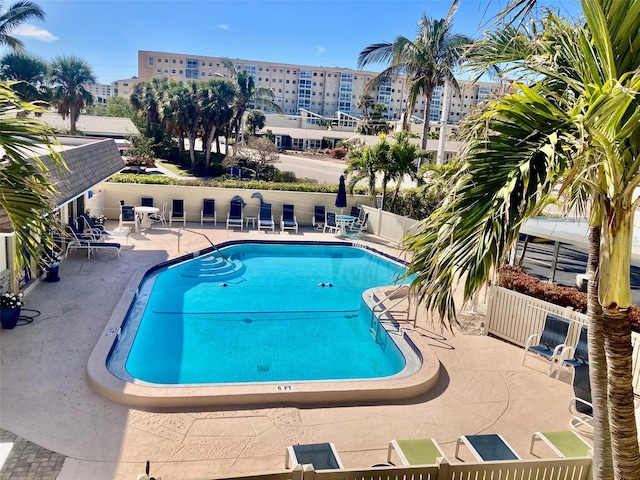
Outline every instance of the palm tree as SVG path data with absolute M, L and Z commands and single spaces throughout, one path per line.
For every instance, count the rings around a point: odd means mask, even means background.
M 17 92 L 22 99 L 29 102 L 36 101 L 44 101 L 48 100 L 50 96 L 47 84 L 48 80 L 48 66 L 46 62 L 37 58 L 21 53 L 9 53 L 0 58 L 0 79 L 11 82 L 17 82 L 12 85 L 12 89 Z
M 64 160 L 52 149 L 56 142 L 53 130 L 35 119 L 16 117 L 16 112 L 21 111 L 37 113 L 40 109 L 32 104 L 22 101 L 7 85 L 0 85 L 0 129 L 3 133 L 0 137 L 0 149 L 4 154 L 0 161 L 0 212 L 5 211 L 17 239 L 17 247 L 15 253 L 17 264 L 29 264 L 30 258 L 43 259 L 44 252 L 53 250 L 53 243 L 51 238 L 52 218 L 49 214 L 54 206 L 51 199 L 56 190 L 51 183 L 48 171 L 49 166 L 41 158 L 40 145 L 47 147 L 51 164 L 55 168 L 60 169 L 64 168 Z
M 197 82 L 193 81 L 185 85 L 181 82 L 171 82 L 166 92 L 164 102 L 161 109 L 162 117 L 167 127 L 178 139 L 179 149 L 181 158 L 185 150 L 184 145 L 184 137 L 186 136 L 189 142 L 189 150 L 191 166 L 192 171 L 196 169 L 195 144 L 200 123 L 201 115 L 199 100 L 200 91 Z
M 455 278 L 464 276 L 464 295 L 467 300 L 485 282 L 516 239 L 521 223 L 536 211 L 558 181 L 563 178 L 561 190 L 570 206 L 585 208 L 585 201 L 590 203 L 589 218 L 594 243 L 600 233 L 600 252 L 596 275 L 590 281 L 590 369 L 606 368 L 606 374 L 591 374 L 592 390 L 602 399 L 594 403 L 594 478 L 640 479 L 640 462 L 633 402 L 631 361 L 630 296 L 630 246 L 634 212 L 640 202 L 632 196 L 640 180 L 640 107 L 636 94 L 640 87 L 639 58 L 634 47 L 640 23 L 640 0 L 621 2 L 606 0 L 582 0 L 585 24 L 573 26 L 548 11 L 542 24 L 531 29 L 509 26 L 510 33 L 498 32 L 471 54 L 483 64 L 512 62 L 526 77 L 536 79 L 531 86 L 515 83 L 518 92 L 497 100 L 475 118 L 477 122 L 466 128 L 470 144 L 464 155 L 465 164 L 446 203 L 423 226 L 422 232 L 408 239 L 407 246 L 415 254 L 408 272 L 418 275 L 413 284 L 428 310 L 436 310 L 445 318 L 455 321 L 455 308 L 451 292 Z M 598 308 L 602 308 L 604 344 L 599 338 Z M 608 466 L 607 455 L 612 455 L 613 467 Z M 590 259 L 597 258 L 597 251 L 590 251 Z M 597 305 L 593 305 L 597 283 Z
M 238 91 L 234 106 L 234 115 L 235 137 L 236 141 L 240 141 L 240 135 L 244 115 L 247 110 L 255 106 L 264 107 L 274 110 L 279 113 L 283 113 L 281 107 L 273 101 L 275 95 L 270 88 L 262 87 L 256 87 L 254 78 L 245 70 L 238 71 L 232 61 L 228 59 L 223 59 L 223 63 L 231 75 L 236 84 Z
M 201 85 L 200 95 L 201 125 L 203 133 L 203 147 L 205 151 L 205 174 L 209 172 L 211 151 L 213 141 L 216 141 L 217 152 L 220 152 L 220 145 L 219 138 L 222 132 L 226 130 L 233 118 L 233 106 L 238 94 L 238 90 L 232 81 L 222 78 L 214 78 Z
M 388 157 L 389 163 L 390 176 L 396 183 L 392 200 L 391 199 L 390 211 L 394 210 L 397 199 L 404 177 L 409 176 L 412 180 L 420 181 L 418 174 L 418 160 L 427 157 L 431 154 L 426 151 L 418 149 L 417 145 L 410 142 L 410 138 L 416 136 L 406 131 L 402 131 L 392 136 L 395 141 L 391 145 Z
M 459 93 L 459 86 L 454 76 L 454 70 L 460 64 L 464 47 L 472 42 L 471 38 L 465 35 L 452 33 L 453 16 L 458 6 L 458 0 L 454 0 L 446 19 L 432 20 L 424 14 L 418 25 L 418 31 L 414 42 L 402 36 L 398 36 L 394 42 L 383 42 L 370 45 L 361 51 L 358 58 L 359 69 L 371 63 L 387 63 L 388 67 L 372 80 L 367 88 L 374 86 L 382 80 L 400 74 L 407 74 L 409 91 L 406 111 L 403 118 L 403 130 L 408 128 L 409 119 L 413 112 L 419 97 L 425 96 L 424 122 L 421 149 L 426 150 L 430 121 L 430 108 L 435 88 L 447 82 Z
M 70 130 L 73 135 L 77 132 L 76 125 L 77 120 L 81 112 L 84 107 L 93 103 L 93 97 L 91 93 L 85 89 L 85 85 L 91 83 L 95 83 L 96 79 L 90 66 L 82 59 L 72 56 L 58 56 L 51 65 L 52 69 L 51 80 L 53 84 L 53 101 L 63 119 L 69 116 L 70 120 Z
M 347 184 L 347 191 L 352 194 L 356 184 L 360 181 L 366 179 L 370 198 L 375 201 L 376 193 L 376 187 L 377 177 L 379 173 L 383 173 L 383 195 L 382 202 L 384 206 L 386 195 L 386 187 L 389 177 L 385 170 L 389 163 L 388 158 L 390 147 L 385 135 L 379 135 L 380 140 L 375 146 L 366 146 L 360 150 L 353 150 L 349 153 L 352 157 L 344 172 L 349 180 Z
M 33 18 L 41 20 L 44 20 L 45 16 L 44 11 L 35 3 L 28 1 L 20 1 L 10 5 L 5 11 L 3 2 L 0 2 L 0 9 L 3 13 L 0 16 L 0 45 L 6 45 L 16 52 L 20 52 L 24 50 L 24 45 L 20 40 L 12 36 L 11 33 L 16 27 L 28 20 Z
M 156 144 L 161 143 L 163 130 L 160 111 L 164 96 L 169 84 L 167 78 L 157 78 L 157 77 L 148 82 L 140 82 L 136 84 L 130 97 L 130 102 L 135 112 L 143 113 L 146 124 L 145 135 L 148 137 L 153 138 Z

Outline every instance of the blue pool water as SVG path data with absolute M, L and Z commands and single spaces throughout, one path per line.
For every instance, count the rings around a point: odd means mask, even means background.
M 224 256 L 217 252 L 172 265 L 149 276 L 139 289 L 138 297 L 123 328 L 123 338 L 132 337 L 125 363 L 126 374 L 137 380 L 156 384 L 196 384 L 354 379 L 388 377 L 404 369 L 405 358 L 383 328 L 381 334 L 371 334 L 371 312 L 362 302 L 362 292 L 368 288 L 392 284 L 405 268 L 359 247 L 330 245 L 243 244 L 222 249 Z

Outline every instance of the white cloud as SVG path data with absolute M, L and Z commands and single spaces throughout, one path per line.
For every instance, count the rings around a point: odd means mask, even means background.
M 16 36 L 26 38 L 31 38 L 42 41 L 47 43 L 51 43 L 58 40 L 59 38 L 50 33 L 48 30 L 29 24 L 22 24 L 13 29 L 12 33 Z
M 326 48 L 323 46 L 320 45 L 316 47 L 316 55 L 321 55 L 325 53 L 326 52 Z
M 217 27 L 218 29 L 227 31 L 230 30 L 229 25 L 225 24 L 218 24 Z

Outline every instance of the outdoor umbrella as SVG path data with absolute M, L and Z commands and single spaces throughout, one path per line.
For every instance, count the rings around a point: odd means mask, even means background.
M 335 206 L 341 209 L 341 215 L 343 210 L 347 205 L 346 188 L 344 175 L 341 175 L 339 181 L 339 185 L 335 203 Z

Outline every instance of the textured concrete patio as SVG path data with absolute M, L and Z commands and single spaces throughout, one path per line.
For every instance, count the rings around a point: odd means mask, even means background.
M 521 366 L 522 349 L 492 338 L 444 332 L 421 312 L 417 328 L 409 334 L 425 356 L 436 355 L 441 363 L 440 379 L 434 390 L 420 397 L 388 404 L 311 406 L 302 408 L 286 406 L 228 407 L 177 411 L 145 411 L 107 401 L 89 389 L 85 376 L 88 358 L 121 296 L 129 290 L 131 277 L 160 262 L 208 246 L 206 239 L 189 231 L 178 237 L 178 229 L 156 229 L 132 234 L 118 261 L 114 253 L 103 250 L 87 259 L 85 251 L 72 252 L 61 265 L 59 283 L 40 283 L 26 295 L 26 307 L 42 313 L 33 323 L 0 332 L 1 385 L 0 427 L 38 445 L 67 457 L 58 479 L 133 479 L 144 471 L 145 461 L 151 460 L 151 474 L 164 480 L 205 478 L 283 469 L 286 446 L 291 444 L 333 441 L 347 467 L 365 467 L 385 460 L 388 441 L 395 438 L 434 437 L 452 459 L 458 435 L 482 433 L 501 433 L 523 458 L 532 458 L 528 451 L 531 433 L 541 430 L 563 430 L 569 427 L 568 403 L 573 394 L 569 383 L 548 378 L 544 364 L 534 359 Z M 285 233 L 231 232 L 219 227 L 194 225 L 187 228 L 206 233 L 216 243 L 232 239 L 336 240 L 334 236 L 302 228 L 299 234 Z M 381 240 L 364 234 L 359 240 L 391 254 L 398 251 Z M 537 455 L 552 454 L 539 446 Z M 462 460 L 471 460 L 469 453 L 463 452 Z

